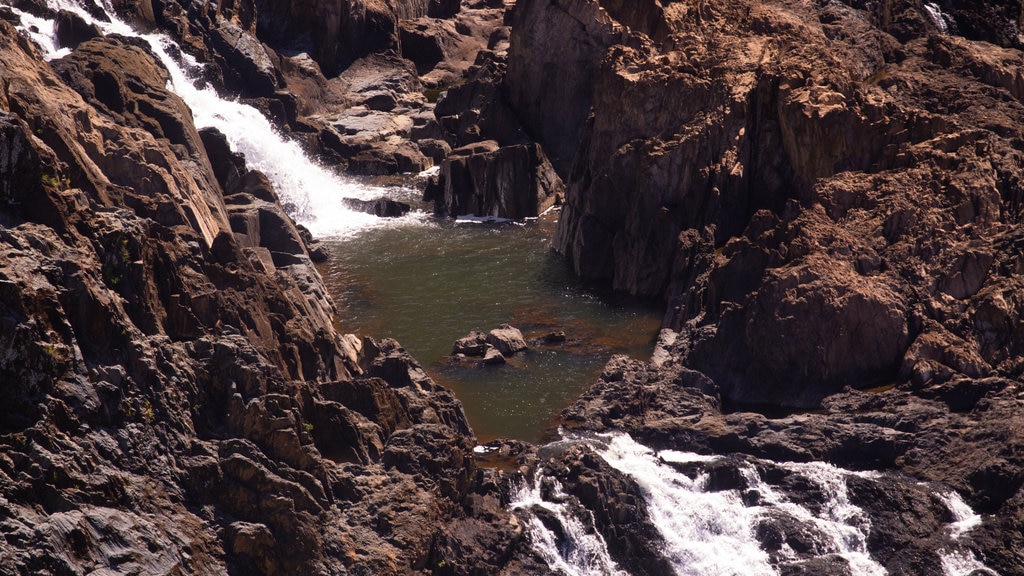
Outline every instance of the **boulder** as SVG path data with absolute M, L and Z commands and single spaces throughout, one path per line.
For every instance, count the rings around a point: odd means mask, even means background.
M 510 356 L 529 348 L 520 330 L 507 324 L 502 324 L 501 326 L 490 331 L 486 336 L 486 342 L 495 348 L 502 354 L 506 356 Z
M 478 331 L 474 331 L 456 341 L 453 347 L 452 354 L 463 354 L 469 356 L 483 356 L 487 350 L 487 335 Z
M 211 46 L 225 61 L 223 67 L 226 86 L 230 91 L 237 92 L 246 97 L 263 97 L 272 95 L 281 84 L 273 61 L 264 46 L 253 33 L 230 21 L 222 21 L 218 27 L 211 31 L 210 40 Z
M 506 358 L 498 348 L 488 344 L 485 349 L 481 363 L 484 365 L 500 365 L 506 363 Z
M 55 30 L 56 42 L 59 47 L 73 49 L 83 42 L 103 35 L 101 31 L 96 25 L 87 23 L 82 17 L 75 13 L 65 10 L 60 10 L 57 15 Z

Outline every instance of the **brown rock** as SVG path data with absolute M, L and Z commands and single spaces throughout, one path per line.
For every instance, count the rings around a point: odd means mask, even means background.
M 522 334 L 517 328 L 504 324 L 497 328 L 492 330 L 487 334 L 486 339 L 487 343 L 493 346 L 502 354 L 508 356 L 513 355 L 521 351 L 528 349 L 528 345 L 524 339 Z

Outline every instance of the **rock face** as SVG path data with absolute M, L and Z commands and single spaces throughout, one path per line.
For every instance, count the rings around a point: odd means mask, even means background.
M 499 542 L 511 551 L 522 537 L 498 507 L 498 484 L 474 465 L 472 433 L 457 399 L 432 381 L 397 343 L 338 334 L 332 326 L 333 306 L 307 252 L 308 237 L 286 216 L 265 176 L 249 169 L 216 130 L 195 131 L 188 108 L 166 89 L 167 76 L 144 43 L 117 37 L 89 39 L 51 67 L 9 23 L 0 21 L 0 250 L 0 384 L 7 407 L 0 415 L 0 573 L 81 574 L 115 570 L 137 573 L 246 574 L 319 573 L 406 574 L 452 564 L 454 574 L 497 573 L 508 554 L 445 558 L 480 541 Z
M 555 2 L 523 0 L 516 6 L 505 86 L 526 133 L 537 137 L 564 178 L 567 193 L 555 241 L 581 277 L 668 302 L 665 327 L 650 363 L 616 357 L 593 388 L 565 412 L 567 429 L 597 431 L 625 430 L 651 446 L 705 453 L 740 453 L 777 462 L 823 460 L 858 469 L 891 470 L 953 487 L 987 518 L 965 545 L 998 572 L 1019 573 L 1024 565 L 1024 550 L 998 536 L 1023 527 L 1021 438 L 1012 413 L 1020 410 L 1021 356 L 1019 233 L 1021 214 L 1021 89 L 1019 38 L 1019 3 L 824 2 Z M 879 516 L 868 549 L 892 574 L 940 571 L 933 534 L 941 513 L 913 486 L 883 487 L 848 481 L 853 498 Z M 775 518 L 759 534 L 763 550 L 805 546 L 812 540 Z M 788 567 L 784 573 L 845 573 L 843 562 L 820 559 Z M 597 528 L 613 540 L 615 523 Z M 576 463 L 567 475 L 584 473 Z
M 258 3 L 260 37 L 272 45 L 292 45 L 306 35 L 311 37 L 314 58 L 328 75 L 333 75 L 361 57 L 376 52 L 399 47 L 398 19 L 410 19 L 428 16 L 436 18 L 451 17 L 459 11 L 459 3 L 448 0 L 399 0 L 395 2 L 384 2 L 377 0 L 331 0 L 295 3 L 267 0 Z
M 689 341 L 688 363 L 714 378 L 729 401 L 809 406 L 846 385 L 867 386 L 907 377 L 917 363 L 926 372 L 939 355 L 973 377 L 994 373 L 1017 378 L 1004 345 L 1018 333 L 1008 303 L 1001 336 L 953 311 L 977 307 L 994 293 L 1011 293 L 1020 277 L 993 264 L 1020 217 L 1020 151 L 1014 144 L 1023 113 L 1017 81 L 1020 53 L 941 34 L 926 8 L 909 1 L 883 6 L 834 3 L 819 8 L 796 2 L 683 5 L 679 4 L 588 2 L 558 4 L 527 1 L 517 7 L 515 19 L 538 25 L 514 27 L 506 83 L 527 131 L 555 150 L 570 149 L 570 142 L 544 137 L 553 115 L 566 114 L 558 135 L 573 135 L 569 125 L 581 127 L 555 242 L 582 278 L 607 280 L 618 290 L 665 298 L 671 305 L 665 322 Z M 587 46 L 578 74 L 564 73 L 563 90 L 593 95 L 582 108 L 567 106 L 567 91 L 533 89 L 551 58 Z
M 471 215 L 515 219 L 534 217 L 553 206 L 563 192 L 563 185 L 538 144 L 529 144 L 501 147 L 494 141 L 487 141 L 458 148 L 452 151 L 442 165 L 440 175 L 441 192 L 435 199 L 435 213 L 448 216 Z

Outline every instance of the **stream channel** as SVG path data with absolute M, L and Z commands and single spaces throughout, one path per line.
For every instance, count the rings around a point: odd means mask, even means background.
M 536 442 L 542 440 L 557 422 L 558 413 L 593 382 L 612 354 L 627 354 L 637 358 L 649 358 L 660 324 L 660 310 L 650 303 L 586 289 L 573 278 L 567 262 L 550 248 L 558 211 L 525 223 L 485 224 L 417 217 L 403 219 L 385 227 L 372 227 L 327 243 L 332 258 L 319 269 L 338 307 L 337 327 L 344 332 L 397 339 L 422 365 L 434 380 L 452 389 L 462 403 L 480 443 L 501 436 Z M 504 323 L 518 327 L 528 341 L 553 332 L 564 332 L 567 342 L 550 345 L 539 344 L 497 366 L 483 366 L 471 361 L 449 362 L 454 341 L 473 330 L 488 331 Z

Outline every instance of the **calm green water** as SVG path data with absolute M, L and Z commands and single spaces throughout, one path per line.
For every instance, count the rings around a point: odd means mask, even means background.
M 563 260 L 549 249 L 553 222 L 532 222 L 522 225 L 457 224 L 449 222 L 410 223 L 363 231 L 353 238 L 329 242 L 333 258 L 320 270 L 339 308 L 338 327 L 345 332 L 398 339 L 436 381 L 452 388 L 463 404 L 471 424 L 482 442 L 498 436 L 537 442 L 556 421 L 559 412 L 592 383 L 611 354 L 622 353 L 645 359 L 650 355 L 659 326 L 660 310 L 652 305 L 599 297 L 576 284 Z M 450 365 L 447 358 L 455 340 L 474 330 L 488 331 L 505 322 L 520 328 L 528 340 L 562 329 L 570 341 L 560 346 L 538 347 L 514 357 L 505 366 Z

